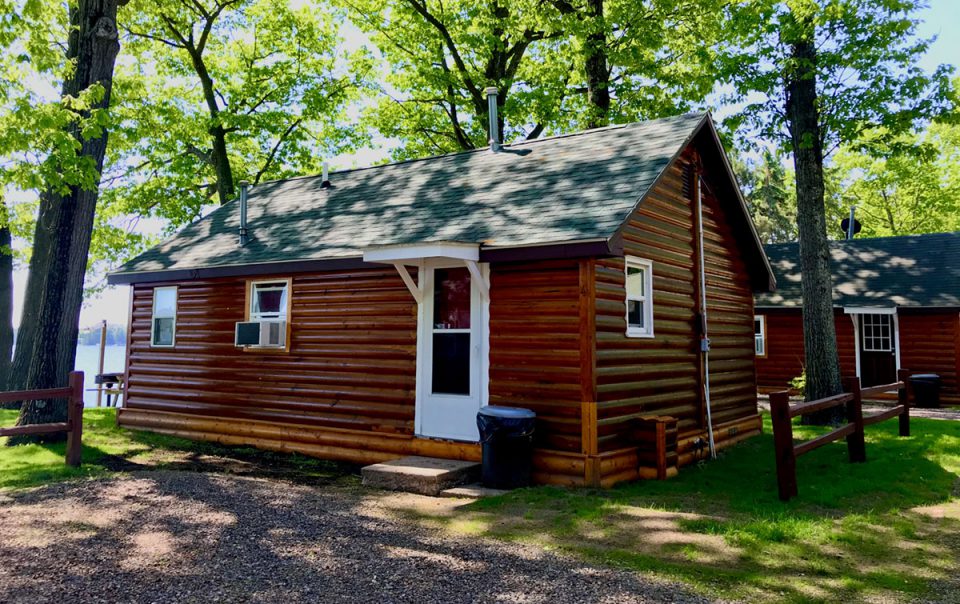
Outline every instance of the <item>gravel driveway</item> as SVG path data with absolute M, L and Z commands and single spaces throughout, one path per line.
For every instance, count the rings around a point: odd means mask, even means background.
M 398 516 L 379 502 L 389 495 L 357 488 L 301 486 L 277 480 L 190 472 L 151 471 L 114 478 L 62 484 L 0 495 L 0 602 L 282 602 L 527 602 L 707 602 L 675 585 L 651 581 L 633 573 L 591 566 L 535 547 L 469 537 L 456 537 Z M 431 498 L 422 498 L 422 505 L 433 505 Z

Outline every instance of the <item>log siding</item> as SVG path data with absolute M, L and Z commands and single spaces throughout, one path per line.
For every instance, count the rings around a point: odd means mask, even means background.
M 680 160 L 673 162 L 611 240 L 606 256 L 493 262 L 490 267 L 489 404 L 532 408 L 538 416 L 534 458 L 534 482 L 578 486 L 609 486 L 625 480 L 673 476 L 679 466 L 702 458 L 706 432 L 703 362 L 699 349 L 699 280 L 695 204 L 682 179 L 695 154 L 695 141 Z M 134 284 L 131 307 L 125 406 L 118 415 L 121 425 L 231 444 L 243 444 L 359 463 L 381 461 L 411 454 L 478 460 L 479 444 L 420 438 L 414 434 L 417 349 L 417 306 L 395 269 L 346 266 L 331 270 L 256 276 L 257 280 L 291 279 L 288 350 L 280 354 L 234 347 L 234 324 L 246 316 L 248 284 L 242 275 Z M 711 340 L 710 375 L 717 446 L 734 444 L 760 430 L 756 404 L 752 283 L 742 243 L 724 210 L 739 201 L 716 197 L 710 184 L 727 175 L 706 173 L 703 201 L 703 231 L 707 305 Z M 654 337 L 627 337 L 624 255 L 652 261 Z M 161 285 L 179 285 L 175 347 L 160 350 L 149 346 L 152 289 Z M 658 450 L 651 439 L 667 443 Z
M 596 361 L 598 444 L 600 456 L 633 460 L 642 466 L 639 420 L 660 416 L 676 417 L 679 434 L 677 445 L 680 464 L 694 461 L 707 428 L 702 390 L 703 371 L 699 346 L 699 276 L 695 202 L 684 191 L 685 163 L 676 162 L 623 226 L 620 234 L 625 254 L 653 261 L 654 338 L 633 338 L 626 336 L 624 273 L 623 257 L 596 260 Z M 718 445 L 730 444 L 757 432 L 759 428 L 754 367 L 753 292 L 737 240 L 717 198 L 711 193 L 709 173 L 703 195 L 703 220 L 708 328 L 711 341 L 710 372 L 713 418 Z M 601 484 L 633 479 L 651 468 L 623 471 L 623 464 L 601 464 Z
M 913 372 L 936 373 L 943 379 L 942 395 L 946 403 L 960 403 L 960 392 L 958 388 L 958 374 L 960 370 L 960 314 L 953 310 L 916 310 L 901 306 L 898 310 L 900 356 L 900 366 Z M 758 309 L 758 313 L 767 317 L 767 356 L 757 359 L 758 382 L 762 390 L 773 390 L 787 387 L 791 379 L 801 374 L 803 357 L 802 318 L 800 309 Z M 856 376 L 856 343 L 851 315 L 844 314 L 841 308 L 834 311 L 841 370 L 844 375 Z

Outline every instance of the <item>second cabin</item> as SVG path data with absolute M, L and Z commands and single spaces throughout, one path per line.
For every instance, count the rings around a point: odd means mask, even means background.
M 484 404 L 523 407 L 537 412 L 533 479 L 539 483 L 607 486 L 621 481 L 673 475 L 680 466 L 708 456 L 711 438 L 721 448 L 760 431 L 754 365 L 754 293 L 772 290 L 773 277 L 709 115 L 696 114 L 425 159 L 260 184 L 180 232 L 110 275 L 110 282 L 132 285 L 125 405 L 118 413 L 121 426 L 360 463 L 378 462 L 409 455 L 479 460 L 476 413 Z

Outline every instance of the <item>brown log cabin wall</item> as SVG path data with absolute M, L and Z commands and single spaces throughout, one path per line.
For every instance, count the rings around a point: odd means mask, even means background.
M 907 307 L 898 310 L 900 357 L 901 367 L 917 372 L 939 374 L 943 380 L 942 395 L 945 403 L 960 404 L 960 392 L 958 388 L 958 374 L 960 370 L 960 314 L 953 310 L 938 312 L 912 310 Z M 757 313 L 766 315 L 766 356 L 757 358 L 758 381 L 762 391 L 788 388 L 790 380 L 802 372 L 803 354 L 802 319 L 800 310 L 777 310 L 759 309 Z M 839 354 L 842 374 L 852 376 L 856 374 L 856 342 L 851 318 L 838 308 L 835 315 Z
M 941 397 L 944 404 L 960 404 L 960 388 L 958 388 L 958 373 L 960 373 L 960 314 L 955 310 L 932 313 L 928 312 L 916 313 L 902 308 L 899 312 L 899 332 L 901 351 L 901 366 L 915 372 L 939 374 L 943 380 Z
M 292 276 L 289 352 L 249 352 L 233 347 L 234 323 L 245 319 L 245 278 L 137 285 L 133 288 L 126 403 L 119 420 L 125 425 L 232 444 L 246 444 L 362 463 L 390 459 L 407 453 L 479 459 L 477 444 L 450 443 L 414 438 L 417 317 L 415 301 L 392 267 Z M 580 452 L 579 261 L 568 261 L 494 265 L 491 271 L 491 335 L 490 404 L 530 406 L 540 417 L 535 479 L 543 483 L 582 484 L 584 469 Z M 172 349 L 150 346 L 150 324 L 154 286 L 178 285 L 176 337 Z
M 803 374 L 804 352 L 802 318 L 800 311 L 795 309 L 777 310 L 758 309 L 756 314 L 766 316 L 766 354 L 756 359 L 757 380 L 761 390 L 783 389 L 789 387 L 791 380 Z M 835 326 L 842 374 L 846 376 L 856 375 L 855 343 L 853 323 L 850 317 L 838 309 L 835 313 Z
M 692 443 L 705 435 L 705 406 L 702 402 L 696 298 L 699 291 L 695 229 L 695 204 L 683 190 L 683 165 L 677 162 L 634 213 L 622 231 L 624 254 L 653 260 L 654 338 L 626 337 L 624 260 L 620 258 L 596 260 L 596 359 L 598 451 L 603 459 L 631 458 L 601 469 L 603 483 L 636 478 L 623 469 L 637 459 L 637 419 L 650 416 L 671 416 L 678 419 L 680 463 L 693 461 Z M 759 429 L 753 361 L 753 294 L 736 240 L 716 198 L 705 190 L 703 203 L 708 315 L 711 341 L 710 372 L 714 424 L 718 426 L 718 443 L 735 442 Z

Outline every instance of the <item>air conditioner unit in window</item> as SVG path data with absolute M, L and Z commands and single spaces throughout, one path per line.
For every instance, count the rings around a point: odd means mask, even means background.
M 285 344 L 286 330 L 286 320 L 262 320 L 250 322 L 236 322 L 235 337 L 235 345 L 239 347 L 283 348 Z

